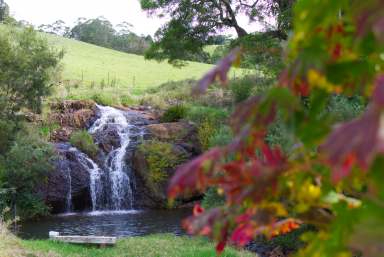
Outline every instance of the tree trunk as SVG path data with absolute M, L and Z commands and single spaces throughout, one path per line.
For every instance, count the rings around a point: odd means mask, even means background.
M 248 32 L 237 24 L 234 26 L 234 27 L 237 33 L 239 39 L 240 38 L 241 38 L 249 34 L 248 33 Z

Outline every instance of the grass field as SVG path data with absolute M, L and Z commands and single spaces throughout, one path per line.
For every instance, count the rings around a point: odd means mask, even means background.
M 160 62 L 145 60 L 143 56 L 125 53 L 74 40 L 47 34 L 41 34 L 54 46 L 58 49 L 64 49 L 65 53 L 63 61 L 63 76 L 64 84 L 69 83 L 65 88 L 71 87 L 71 94 L 84 98 L 98 90 L 102 89 L 104 94 L 118 94 L 122 93 L 139 94 L 146 89 L 157 86 L 163 83 L 171 81 L 177 81 L 187 79 L 198 79 L 206 72 L 213 67 L 212 65 L 193 62 L 188 62 L 188 65 L 182 68 L 176 68 L 166 62 Z M 230 75 L 235 76 L 244 71 L 234 69 Z M 112 85 L 114 79 L 116 85 Z
M 214 244 L 206 239 L 200 238 L 179 237 L 167 234 L 154 235 L 142 237 L 132 237 L 119 240 L 115 247 L 105 248 L 99 248 L 91 246 L 84 246 L 65 244 L 46 240 L 30 241 L 22 241 L 22 246 L 26 249 L 35 253 L 39 253 L 43 256 L 49 253 L 48 256 L 75 257 L 209 257 L 216 256 Z M 226 257 L 255 257 L 254 253 L 243 251 L 239 251 L 229 247 L 219 256 Z

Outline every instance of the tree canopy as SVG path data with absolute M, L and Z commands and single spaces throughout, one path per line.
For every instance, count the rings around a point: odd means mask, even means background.
M 287 39 L 287 31 L 290 27 L 290 19 L 291 7 L 294 1 L 270 0 L 265 1 L 253 0 L 185 0 L 180 1 L 170 0 L 141 0 L 141 8 L 151 14 L 155 14 L 172 18 L 164 26 L 157 31 L 155 42 L 146 54 L 146 58 L 161 60 L 169 59 L 170 63 L 177 63 L 177 60 L 186 59 L 193 54 L 202 54 L 204 45 L 208 44 L 213 36 L 225 30 L 231 29 L 235 30 L 239 38 L 246 36 L 249 33 L 239 24 L 238 19 L 241 15 L 248 17 L 250 23 L 257 22 L 266 23 L 268 18 L 276 18 L 276 23 L 275 28 L 268 28 L 270 34 L 281 39 Z

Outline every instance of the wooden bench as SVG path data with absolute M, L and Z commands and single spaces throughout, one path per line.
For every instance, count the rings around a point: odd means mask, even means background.
M 93 244 L 101 246 L 112 246 L 116 244 L 116 237 L 93 236 L 60 236 L 59 232 L 49 231 L 49 236 L 50 240 L 58 241 L 63 242 L 77 244 Z

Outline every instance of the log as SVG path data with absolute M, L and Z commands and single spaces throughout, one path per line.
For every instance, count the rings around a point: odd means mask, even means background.
M 116 237 L 93 236 L 62 236 L 57 232 L 51 231 L 50 230 L 49 235 L 50 240 L 58 241 L 63 242 L 77 244 L 94 244 L 102 246 L 111 245 L 115 245 L 116 243 Z

